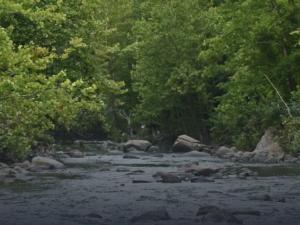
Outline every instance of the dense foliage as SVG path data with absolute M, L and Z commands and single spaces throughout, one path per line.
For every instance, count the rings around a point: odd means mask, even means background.
M 277 127 L 280 140 L 287 150 L 297 152 L 300 148 L 300 87 L 300 2 L 293 0 L 187 0 L 183 1 L 175 0 L 166 1 L 158 0 L 78 0 L 0 0 L 0 158 L 21 159 L 34 147 L 40 143 L 49 143 L 60 134 L 71 134 L 82 139 L 105 132 L 116 138 L 120 138 L 122 133 L 129 135 L 152 135 L 160 132 L 160 137 L 172 139 L 180 134 L 185 133 L 207 142 L 233 144 L 242 150 L 252 150 L 265 129 L 271 126 Z

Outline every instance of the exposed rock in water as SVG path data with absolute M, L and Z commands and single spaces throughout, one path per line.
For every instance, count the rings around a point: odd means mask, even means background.
M 266 194 L 258 194 L 256 195 L 249 196 L 249 200 L 266 201 L 272 201 L 272 199 L 270 195 Z
M 152 181 L 148 180 L 133 180 L 132 183 L 139 184 L 152 183 Z
M 182 135 L 178 137 L 173 146 L 172 149 L 173 152 L 177 152 L 181 153 L 188 152 L 195 150 L 196 150 L 198 145 L 201 145 L 200 141 L 191 137 L 190 137 L 186 135 Z
M 39 167 L 47 169 L 59 169 L 64 168 L 64 164 L 53 159 L 45 157 L 41 157 L 37 156 L 39 157 L 34 157 L 32 160 L 32 165 L 36 167 Z
M 77 158 L 81 158 L 85 156 L 86 155 L 82 152 L 76 149 L 68 152 L 67 153 L 70 157 Z
M 210 182 L 214 182 L 214 180 L 212 179 L 207 178 L 203 177 L 193 177 L 195 178 L 191 178 L 191 183 L 203 183 Z
M 99 214 L 95 213 L 91 213 L 89 214 L 88 214 L 84 217 L 88 217 L 98 219 L 102 219 L 103 217 Z
M 145 140 L 128 140 L 127 142 L 123 144 L 124 150 L 126 152 L 130 152 L 130 151 L 135 149 L 136 150 L 143 151 L 147 151 L 152 145 L 149 141 Z
M 126 154 L 122 157 L 125 159 L 140 159 L 140 157 L 134 155 Z
M 185 172 L 190 173 L 192 173 L 197 176 L 210 176 L 216 173 L 220 170 L 220 168 L 212 167 L 205 167 L 197 165 L 191 165 L 186 167 L 185 168 Z
M 149 152 L 155 153 L 160 152 L 160 148 L 157 146 L 152 146 L 148 149 L 148 153 Z
M 283 160 L 285 155 L 274 134 L 274 129 L 270 128 L 265 131 L 265 133 L 257 145 L 255 150 L 253 151 L 254 155 L 252 159 L 255 162 L 269 162 L 273 163 L 282 161 Z
M 221 158 L 228 159 L 229 159 L 233 157 L 234 155 L 235 157 L 235 151 L 234 153 L 233 149 L 223 146 L 222 146 L 219 148 L 218 149 L 215 154 L 217 154 L 215 155 Z
M 158 177 L 162 179 L 160 181 L 163 183 L 181 183 L 182 179 L 181 177 L 176 174 L 170 173 L 159 172 L 157 173 L 156 174 L 152 176 L 154 177 Z
M 200 152 L 195 150 L 190 152 L 184 153 L 184 156 L 195 157 L 209 157 L 210 155 L 211 154 L 204 152 Z
M 147 212 L 143 214 L 132 218 L 131 221 L 132 222 L 134 223 L 139 222 L 156 221 L 163 221 L 170 220 L 171 218 L 167 210 L 163 208 Z
M 224 209 L 221 209 L 215 206 L 205 206 L 198 209 L 197 216 L 202 216 L 202 222 L 207 223 L 214 222 L 212 223 L 233 224 L 242 224 L 243 222 L 236 217 L 231 212 Z

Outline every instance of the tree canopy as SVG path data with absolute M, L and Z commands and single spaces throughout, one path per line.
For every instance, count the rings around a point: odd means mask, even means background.
M 80 138 L 87 138 L 102 133 L 116 139 L 122 138 L 122 134 L 151 135 L 160 131 L 160 137 L 173 140 L 177 135 L 185 133 L 210 143 L 234 145 L 241 150 L 251 150 L 268 127 L 276 127 L 281 141 L 288 151 L 298 151 L 300 146 L 300 85 L 300 2 L 291 0 L 211 0 L 168 0 L 142 0 L 78 0 L 0 0 L 0 158 L 21 159 L 39 144 L 51 143 L 60 134 L 70 134 Z M 141 125 L 146 125 L 142 132 Z

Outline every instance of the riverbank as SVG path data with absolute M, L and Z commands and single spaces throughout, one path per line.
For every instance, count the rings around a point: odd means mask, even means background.
M 300 219 L 300 170 L 298 164 L 267 164 L 241 163 L 219 158 L 207 153 L 194 151 L 185 153 L 164 153 L 137 151 L 125 152 L 113 148 L 109 149 L 89 149 L 85 146 L 85 152 L 58 151 L 54 157 L 64 166 L 60 168 L 31 166 L 27 171 L 26 179 L 17 179 L 12 182 L 1 183 L 0 191 L 0 224 L 11 225 L 59 225 L 138 224 L 233 224 L 260 225 L 293 224 Z

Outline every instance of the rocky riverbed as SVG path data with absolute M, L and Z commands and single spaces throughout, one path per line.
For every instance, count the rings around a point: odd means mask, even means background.
M 272 225 L 281 224 L 300 224 L 300 167 L 296 164 L 244 164 L 218 158 L 207 153 L 194 151 L 186 153 L 152 153 L 140 151 L 132 151 L 128 153 L 116 150 L 102 152 L 81 152 L 75 151 L 67 155 L 63 152 L 56 153 L 56 158 L 62 163 L 46 167 L 42 164 L 37 163 L 38 159 L 34 162 L 5 168 L 9 171 L 5 181 L 0 186 L 0 225 L 53 225 L 146 224 L 168 225 L 219 224 Z

